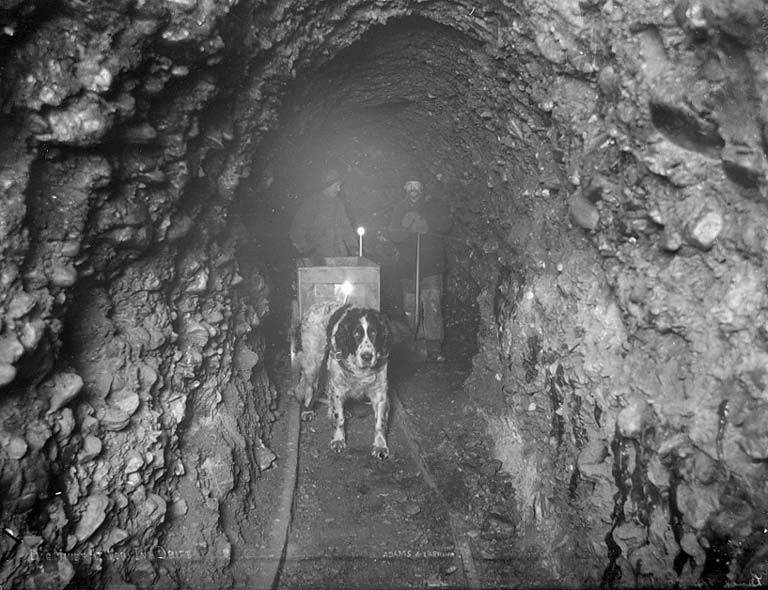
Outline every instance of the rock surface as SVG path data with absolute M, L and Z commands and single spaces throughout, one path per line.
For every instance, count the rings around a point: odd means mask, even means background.
M 44 539 L 38 553 L 56 556 L 35 568 L 22 545 L 0 537 L 1 586 L 62 587 L 71 582 L 211 587 L 224 580 L 248 501 L 259 501 L 258 473 L 274 462 L 268 439 L 275 392 L 264 371 L 264 320 L 270 304 L 257 244 L 287 245 L 272 234 L 297 206 L 293 196 L 309 188 L 318 148 L 348 163 L 353 214 L 371 227 L 385 227 L 407 169 L 417 164 L 433 197 L 452 210 L 456 240 L 450 286 L 469 285 L 475 301 L 453 288 L 452 305 L 472 305 L 480 321 L 472 381 L 477 406 L 500 418 L 489 425 L 497 459 L 514 482 L 522 535 L 539 530 L 536 558 L 552 580 L 577 561 L 595 582 L 622 586 L 748 583 L 767 567 L 761 546 L 768 512 L 765 421 L 768 307 L 764 276 L 768 250 L 765 127 L 768 117 L 764 4 L 757 2 L 534 2 L 484 4 L 441 1 L 264 2 L 135 0 L 45 3 L 24 0 L 0 3 L 0 407 L 2 526 Z M 174 567 L 155 560 L 161 525 L 169 542 L 204 559 Z M 385 240 L 369 245 L 384 260 L 393 252 Z M 173 507 L 183 495 L 187 519 L 172 519 Z M 298 146 L 293 162 L 278 159 L 294 141 Z M 112 550 L 120 557 L 78 559 Z

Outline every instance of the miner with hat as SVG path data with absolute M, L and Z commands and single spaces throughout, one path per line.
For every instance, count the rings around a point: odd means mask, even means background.
M 395 230 L 391 234 L 392 241 L 397 243 L 399 254 L 398 259 L 403 299 L 403 308 L 417 339 L 425 338 L 427 357 L 432 360 L 443 360 L 443 346 L 444 332 L 442 310 L 443 275 L 446 269 L 445 249 L 442 237 L 451 227 L 450 209 L 447 204 L 435 201 L 425 194 L 421 176 L 418 172 L 410 172 L 404 181 L 404 198 L 396 209 L 392 225 Z M 421 307 L 419 324 L 415 326 L 416 320 L 415 306 L 416 300 L 416 265 L 417 249 L 419 253 L 419 296 Z
M 322 175 L 318 191 L 306 198 L 293 218 L 289 234 L 292 243 L 302 256 L 310 259 L 312 263 L 323 265 L 323 257 L 343 257 L 354 253 L 356 248 L 356 235 L 340 196 L 344 179 L 336 169 L 328 169 Z

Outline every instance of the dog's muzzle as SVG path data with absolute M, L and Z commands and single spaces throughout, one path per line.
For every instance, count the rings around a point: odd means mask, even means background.
M 366 349 L 358 351 L 357 358 L 359 368 L 369 368 L 375 365 L 377 360 L 377 356 L 374 350 Z

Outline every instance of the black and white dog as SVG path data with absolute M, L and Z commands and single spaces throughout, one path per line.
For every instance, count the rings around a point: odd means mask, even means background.
M 387 370 L 391 343 L 391 331 L 387 317 L 374 309 L 359 308 L 346 305 L 339 307 L 337 303 L 319 303 L 310 307 L 301 322 L 301 350 L 298 355 L 301 372 L 300 380 L 294 392 L 307 408 L 313 408 L 318 393 L 321 371 L 327 369 L 327 394 L 329 402 L 329 416 L 333 422 L 333 436 L 330 446 L 335 452 L 342 452 L 346 446 L 344 426 L 345 421 L 344 404 L 347 399 L 360 399 L 366 396 L 371 402 L 375 417 L 374 437 L 372 455 L 382 459 L 389 456 L 386 436 L 389 408 Z

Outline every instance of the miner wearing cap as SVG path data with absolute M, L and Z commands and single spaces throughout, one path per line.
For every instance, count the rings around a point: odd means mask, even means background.
M 426 339 L 427 356 L 433 360 L 443 360 L 442 347 L 444 336 L 442 309 L 443 275 L 446 269 L 445 249 L 442 236 L 450 229 L 451 223 L 449 206 L 425 196 L 422 182 L 414 175 L 410 175 L 404 185 L 404 198 L 392 221 L 393 229 L 391 240 L 397 243 L 399 252 L 398 262 L 403 298 L 403 307 L 412 329 L 416 331 L 416 337 Z M 415 282 L 417 242 L 416 235 L 420 233 L 420 284 L 421 318 L 420 325 L 415 327 Z
M 308 258 L 315 264 L 323 264 L 323 258 L 348 256 L 356 251 L 356 235 L 340 196 L 343 179 L 336 170 L 330 169 L 324 173 L 318 191 L 306 198 L 295 215 L 291 225 L 289 236 L 294 246 L 302 256 Z

